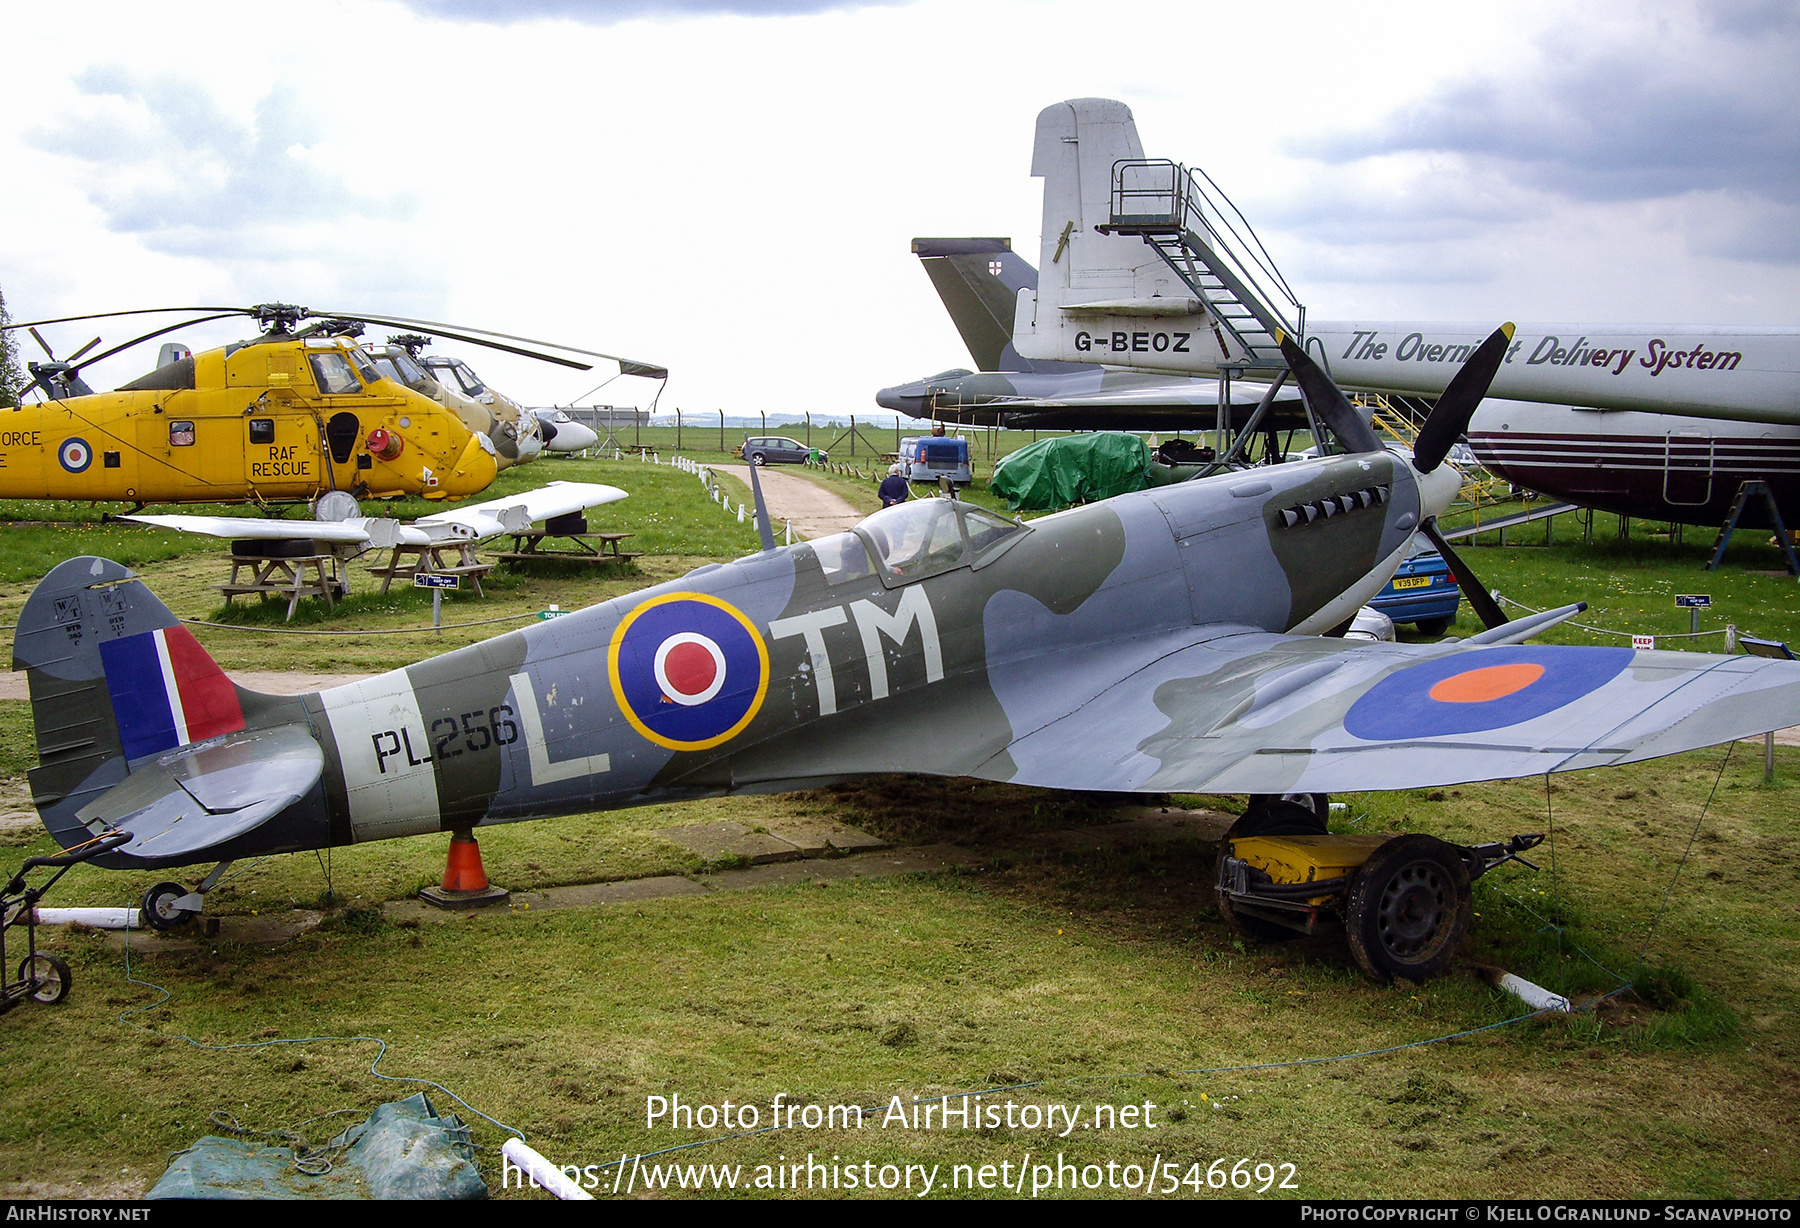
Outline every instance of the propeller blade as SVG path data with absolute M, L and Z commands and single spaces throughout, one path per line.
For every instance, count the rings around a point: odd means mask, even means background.
M 366 315 L 338 315 L 334 313 L 333 319 L 353 319 L 364 323 L 397 327 L 424 327 L 436 336 L 469 343 L 583 371 L 592 370 L 592 365 L 470 335 L 420 321 L 393 317 Z
M 1314 412 L 1352 453 L 1381 452 L 1382 446 L 1368 423 L 1364 421 L 1330 377 L 1284 332 L 1278 332 L 1277 341 L 1303 396 Z
M 1430 473 L 1441 464 L 1451 448 L 1467 429 L 1472 416 L 1489 388 L 1515 331 L 1515 324 L 1508 322 L 1503 324 L 1480 345 L 1451 380 L 1424 423 L 1415 442 L 1414 467 L 1421 473 Z
M 69 367 L 68 374 L 72 378 L 76 372 L 150 339 L 191 326 L 244 314 L 240 309 L 228 309 L 220 313 L 183 321 L 151 331 Z
M 1434 518 L 1428 518 L 1421 523 L 1419 529 L 1445 559 L 1452 573 L 1456 578 L 1463 594 L 1487 628 L 1492 629 L 1506 624 L 1508 620 L 1489 591 L 1463 559 L 1452 548 L 1439 530 Z
M 455 335 L 452 329 L 465 333 L 475 333 L 528 345 L 546 347 L 576 354 L 601 358 L 621 364 L 622 369 L 627 365 L 648 368 L 644 371 L 623 370 L 624 374 L 643 374 L 653 378 L 659 378 L 653 372 L 666 372 L 666 368 L 653 364 L 642 363 L 609 353 L 588 350 L 559 343 L 502 333 L 494 330 L 442 324 L 424 320 L 387 316 L 382 317 L 359 316 L 354 313 L 335 313 L 345 314 L 374 323 L 387 323 L 402 327 L 414 327 L 448 337 Z M 560 361 L 540 355 L 530 355 L 534 357 L 545 357 L 547 361 Z M 465 336 L 456 339 L 474 340 Z M 474 342 L 478 344 L 493 344 L 489 342 Z
M 52 361 L 57 361 L 52 349 L 35 327 L 30 327 L 29 331 L 46 355 Z
M 82 356 L 101 343 L 101 338 L 97 335 L 88 343 L 70 355 L 64 360 L 72 363 L 78 361 Z

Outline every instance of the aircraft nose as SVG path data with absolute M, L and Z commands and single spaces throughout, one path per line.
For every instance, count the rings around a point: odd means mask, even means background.
M 1417 475 L 1421 506 L 1423 515 L 1432 517 L 1441 516 L 1449 510 L 1461 488 L 1462 476 L 1455 466 L 1446 461 L 1428 473 Z
M 918 381 L 908 384 L 883 388 L 878 391 L 875 398 L 877 404 L 881 407 L 914 416 L 919 416 L 917 411 L 923 408 L 926 388 L 924 382 Z
M 486 449 L 482 448 L 472 435 L 452 470 L 440 479 L 438 490 L 443 498 L 459 498 L 478 493 L 487 488 L 497 476 L 498 468 L 496 457 Z

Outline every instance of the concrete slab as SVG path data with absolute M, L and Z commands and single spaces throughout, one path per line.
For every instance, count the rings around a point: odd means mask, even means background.
M 562 908 L 627 903 L 669 897 L 705 894 L 706 888 L 699 883 L 681 876 L 659 876 L 650 878 L 550 888 L 526 895 L 518 895 L 514 898 L 530 903 L 532 908 Z
M 769 830 L 771 834 L 798 847 L 809 857 L 854 853 L 886 848 L 889 843 L 862 830 L 846 824 L 824 820 L 791 820 L 772 823 Z
M 323 912 L 307 909 L 292 909 L 256 914 L 203 915 L 188 926 L 176 931 L 133 930 L 129 931 L 102 931 L 108 947 L 122 950 L 129 939 L 133 956 L 163 952 L 185 952 L 211 948 L 222 942 L 269 946 L 280 945 L 317 927 L 326 916 Z M 218 925 L 216 932 L 206 932 L 214 922 Z
M 750 869 L 723 871 L 703 876 L 701 880 L 709 888 L 717 890 L 739 890 L 813 882 L 937 872 L 955 868 L 969 868 L 985 863 L 987 857 L 980 852 L 951 845 L 931 845 L 858 856 L 754 867 Z
M 657 834 L 682 846 L 710 863 L 740 858 L 754 864 L 762 864 L 799 859 L 805 854 L 795 845 L 765 833 L 753 831 L 741 824 L 728 821 L 664 829 Z

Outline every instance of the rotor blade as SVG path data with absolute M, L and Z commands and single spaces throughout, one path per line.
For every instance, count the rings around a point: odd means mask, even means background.
M 1278 343 L 1304 397 L 1315 413 L 1352 453 L 1379 452 L 1382 446 L 1371 428 L 1358 414 L 1328 375 L 1284 332 L 1277 332 Z
M 1488 629 L 1505 625 L 1509 620 L 1501 610 L 1489 591 L 1463 559 L 1452 548 L 1439 530 L 1434 517 L 1423 520 L 1419 529 L 1443 557 L 1457 580 L 1464 596 Z
M 78 361 L 82 356 L 101 343 L 101 338 L 97 336 L 88 343 L 73 353 L 64 360 L 72 363 Z
M 77 371 L 94 364 L 150 339 L 191 326 L 244 314 L 241 310 L 231 309 L 218 314 L 179 322 L 147 333 L 105 351 L 69 368 L 67 374 L 72 377 Z
M 52 361 L 56 361 L 56 357 L 48 343 L 37 330 L 35 327 L 30 327 L 29 331 L 40 347 Z
M 425 327 L 436 336 L 460 341 L 515 354 L 578 370 L 592 370 L 592 365 L 474 336 L 431 325 L 426 322 L 389 317 L 353 314 L 342 316 L 332 312 L 332 319 L 353 319 L 364 323 L 400 327 Z
M 555 342 L 502 333 L 494 330 L 442 324 L 423 320 L 389 316 L 379 317 L 358 315 L 354 313 L 329 313 L 346 315 L 373 323 L 389 323 L 398 326 L 409 326 L 436 332 L 444 336 L 453 336 L 452 329 L 466 333 L 471 332 L 529 345 L 546 347 L 572 353 L 601 358 L 620 363 L 646 367 L 661 371 L 666 369 L 656 364 L 641 363 L 614 354 L 588 350 Z M 644 374 L 636 371 L 625 371 L 626 374 Z M 458 339 L 473 340 L 465 337 Z
M 167 307 L 94 313 L 11 324 L 5 325 L 0 331 L 24 328 L 29 329 L 35 326 L 104 318 L 164 313 L 211 312 L 230 314 L 254 314 L 245 308 L 222 306 L 198 306 L 194 307 Z
M 1454 376 L 1428 416 L 1415 441 L 1413 466 L 1419 473 L 1429 473 L 1439 466 L 1457 440 L 1464 432 L 1494 378 L 1515 330 L 1514 323 L 1503 324 L 1480 345 Z

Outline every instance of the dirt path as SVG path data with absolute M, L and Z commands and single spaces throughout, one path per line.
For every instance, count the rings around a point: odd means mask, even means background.
M 771 521 L 790 521 L 797 536 L 812 539 L 848 530 L 866 516 L 840 496 L 803 477 L 777 472 L 766 466 L 760 471 L 764 495 Z M 715 465 L 710 467 L 721 473 L 728 474 L 748 487 L 750 483 L 749 467 L 745 465 Z

